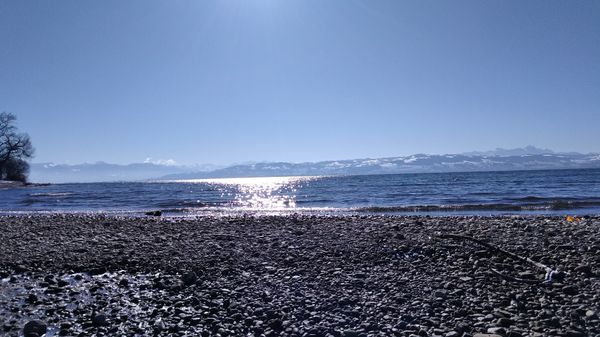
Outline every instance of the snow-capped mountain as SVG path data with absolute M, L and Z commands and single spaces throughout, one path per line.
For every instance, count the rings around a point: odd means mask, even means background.
M 544 154 L 530 154 L 499 156 L 495 155 L 473 155 L 459 154 L 437 155 L 417 154 L 409 156 L 370 159 L 372 158 L 361 159 L 299 163 L 276 162 L 260 163 L 245 165 L 237 165 L 214 171 L 167 175 L 161 179 L 184 179 L 234 177 L 269 176 L 334 175 L 353 175 L 376 174 L 451 172 L 455 172 L 554 169 L 600 168 L 600 154 L 566 154 L 546 153 Z
M 556 169 L 600 168 L 600 154 L 558 153 L 533 147 L 509 150 L 499 149 L 488 152 L 475 152 L 459 154 L 434 155 L 418 154 L 407 156 L 298 163 L 280 162 L 269 162 L 240 164 L 224 167 L 209 165 L 181 166 L 168 162 L 149 162 L 121 165 L 100 162 L 75 165 L 43 163 L 32 164 L 30 178 L 31 182 L 49 182 L 53 183 L 76 182 L 136 181 L 154 179 L 172 180 L 210 178 L 266 176 L 338 175 L 452 172 Z
M 77 182 L 96 182 L 119 181 L 130 181 L 145 180 L 171 174 L 182 174 L 188 172 L 200 172 L 214 170 L 222 167 L 211 165 L 203 165 L 185 166 L 172 164 L 171 162 L 146 162 L 142 163 L 136 163 L 125 165 L 113 164 L 102 162 L 78 164 L 74 165 L 66 164 L 42 163 L 35 163 L 31 164 L 29 179 L 33 182 L 47 182 L 54 183 Z

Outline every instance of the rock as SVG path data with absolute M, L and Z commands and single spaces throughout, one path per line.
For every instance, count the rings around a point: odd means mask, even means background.
M 34 335 L 32 334 L 36 334 L 40 336 L 46 333 L 47 329 L 47 327 L 45 323 L 39 320 L 32 320 L 25 324 L 25 325 L 23 329 L 23 334 L 28 337 Z
M 440 298 L 445 299 L 447 296 L 447 292 L 442 290 L 437 290 L 435 291 L 434 292 L 434 297 L 436 298 Z
M 98 314 L 100 315 L 96 315 L 92 316 L 92 324 L 95 326 L 102 326 L 107 324 L 107 319 L 106 315 L 102 314 Z
M 488 328 L 487 331 L 490 334 L 502 335 L 502 336 L 506 335 L 506 330 L 502 327 L 491 327 L 493 328 Z
M 124 278 L 119 281 L 119 286 L 122 287 L 128 287 L 129 284 L 129 280 L 125 278 Z
M 102 266 L 103 267 L 98 267 L 90 269 L 89 272 L 92 275 L 99 275 L 103 274 L 107 272 L 107 268 Z
M 194 306 L 196 306 L 200 304 L 201 303 L 199 298 L 195 296 L 191 296 L 193 297 L 190 297 L 188 301 L 189 305 Z
M 14 271 L 17 273 L 23 273 L 29 270 L 28 269 L 25 265 L 19 264 L 21 265 L 17 265 L 14 267 Z
M 446 332 L 445 337 L 459 337 L 461 336 L 459 332 L 455 331 L 452 331 L 447 333 Z
M 145 215 L 158 217 L 162 216 L 162 212 L 159 210 L 155 211 L 150 211 L 145 213 Z
M 470 325 L 464 322 L 457 322 L 455 325 L 454 329 L 460 334 L 462 335 L 463 334 L 466 332 L 471 330 Z
M 32 293 L 28 295 L 27 302 L 31 304 L 34 304 L 38 302 L 38 296 Z
M 587 310 L 585 313 L 586 318 L 589 319 L 593 319 L 598 318 L 598 316 L 596 312 L 592 310 Z
M 196 273 L 192 271 L 191 271 L 182 275 L 181 279 L 184 284 L 184 285 L 189 286 L 196 283 L 198 279 L 198 277 Z
M 503 327 L 508 327 L 513 323 L 510 319 L 506 318 L 499 318 L 496 323 L 498 326 Z
M 591 267 L 588 265 L 579 265 L 579 266 L 575 268 L 575 271 L 579 273 L 583 274 L 587 276 L 591 276 L 593 274 L 592 271 Z
M 276 331 L 280 331 L 283 330 L 283 324 L 281 320 L 279 319 L 274 319 L 269 322 L 269 327 L 274 330 Z
M 69 285 L 69 282 L 65 280 L 61 279 L 60 278 L 57 282 L 57 285 L 60 287 L 64 287 Z
M 571 329 L 569 330 L 567 330 L 565 334 L 566 337 L 583 337 L 587 336 L 587 334 L 583 332 Z
M 576 286 L 570 285 L 566 285 L 568 286 L 563 286 L 562 289 L 563 293 L 567 295 L 577 295 L 579 291 L 578 290 Z
M 353 330 L 346 330 L 342 333 L 342 337 L 359 337 L 359 333 L 357 331 Z

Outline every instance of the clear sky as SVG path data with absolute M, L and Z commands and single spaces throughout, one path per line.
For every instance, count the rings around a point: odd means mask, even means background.
M 249 161 L 310 161 L 432 153 L 445 153 L 517 147 L 530 144 L 559 151 L 600 152 L 600 1 L 481 1 L 361 1 L 353 0 L 125 1 L 39 1 L 7 0 L 0 1 L 0 110 L 17 114 L 20 129 L 29 133 L 37 150 L 36 162 L 73 163 L 103 161 L 118 163 L 140 162 L 149 157 L 186 163 L 226 164 Z

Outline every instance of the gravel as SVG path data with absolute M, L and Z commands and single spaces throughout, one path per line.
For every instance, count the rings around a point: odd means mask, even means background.
M 455 217 L 348 216 L 338 217 L 301 215 L 180 218 L 156 217 L 141 218 L 94 215 L 54 215 L 0 216 L 0 336 L 115 336 L 483 336 L 600 336 L 600 234 L 600 217 L 590 216 L 569 223 L 561 217 Z M 564 272 L 565 277 L 559 282 L 543 283 L 544 272 L 529 264 L 489 250 L 472 242 L 439 238 L 440 233 L 471 236 Z M 538 279 L 539 283 L 516 283 L 514 278 Z M 492 273 L 491 268 L 514 279 L 504 278 Z

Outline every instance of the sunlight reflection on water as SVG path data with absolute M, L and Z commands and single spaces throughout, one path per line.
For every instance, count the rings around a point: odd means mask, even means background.
M 199 179 L 183 180 L 179 180 L 176 182 L 191 183 L 198 183 L 211 185 L 221 193 L 221 197 L 232 199 L 235 206 L 247 209 L 276 210 L 295 208 L 298 188 L 307 182 L 322 177 L 303 176 L 301 177 L 294 176 L 290 177 L 256 177 L 234 178 Z

